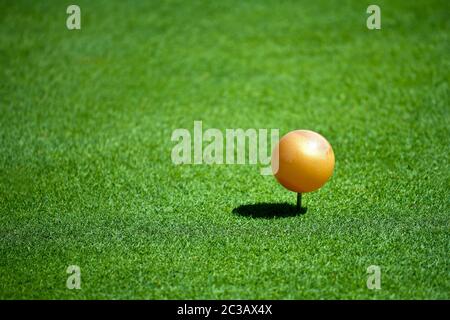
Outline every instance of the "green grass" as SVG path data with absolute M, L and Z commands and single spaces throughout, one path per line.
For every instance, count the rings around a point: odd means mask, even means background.
M 172 299 L 177 298 L 354 299 L 449 299 L 450 200 L 449 35 L 449 1 L 376 1 L 382 12 L 382 31 L 369 31 L 366 27 L 366 7 L 372 3 L 361 1 L 218 1 L 123 2 L 81 0 L 82 30 L 69 32 L 65 26 L 67 1 L 1 1 L 0 9 L 0 299 L 35 298 L 125 298 Z M 279 128 L 281 134 L 300 128 L 318 131 L 331 142 L 337 159 L 333 179 L 318 191 L 303 196 L 308 214 L 284 217 L 251 217 L 234 213 L 241 205 L 295 203 L 295 195 L 279 186 L 273 177 L 260 175 L 257 165 L 172 165 L 170 135 L 175 128 L 193 128 L 193 120 L 202 120 L 204 128 Z M 382 273 L 382 290 L 367 290 L 367 266 L 380 265 Z M 82 290 L 66 289 L 67 266 L 81 266 Z

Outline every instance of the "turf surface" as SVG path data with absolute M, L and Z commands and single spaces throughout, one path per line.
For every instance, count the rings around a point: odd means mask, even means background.
M 382 31 L 369 31 L 366 27 L 366 1 L 268 1 L 200 1 L 138 2 L 81 0 L 82 30 L 69 32 L 65 27 L 67 3 L 58 1 L 1 1 L 0 11 L 0 298 L 267 298 L 354 298 L 373 299 L 450 298 L 449 263 L 450 227 L 449 30 L 449 1 L 377 1 L 382 11 Z M 193 120 L 202 120 L 204 128 L 279 128 L 282 134 L 301 127 L 318 131 L 332 143 L 337 160 L 334 176 L 320 191 L 305 195 L 306 215 L 288 215 L 296 195 L 281 188 L 272 177 L 261 176 L 256 165 L 172 165 L 170 135 L 175 128 L 193 128 Z M 378 264 L 382 271 L 381 290 L 368 290 L 366 268 Z M 67 266 L 81 266 L 81 290 L 66 289 Z

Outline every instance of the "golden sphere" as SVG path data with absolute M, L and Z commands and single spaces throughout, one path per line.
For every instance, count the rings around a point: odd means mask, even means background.
M 272 171 L 279 183 L 289 190 L 299 193 L 311 192 L 320 188 L 331 176 L 333 172 L 335 162 L 335 158 L 333 150 L 330 144 L 324 137 L 317 133 L 309 130 L 294 130 L 282 137 L 272 153 Z

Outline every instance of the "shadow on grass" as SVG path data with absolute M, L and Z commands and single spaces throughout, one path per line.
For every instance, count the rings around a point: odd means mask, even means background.
M 262 218 L 269 219 L 273 218 L 290 217 L 301 215 L 307 213 L 307 207 L 302 207 L 299 212 L 295 205 L 287 203 L 259 203 L 253 204 L 242 205 L 236 208 L 234 208 L 232 212 L 236 215 L 240 216 L 256 218 Z

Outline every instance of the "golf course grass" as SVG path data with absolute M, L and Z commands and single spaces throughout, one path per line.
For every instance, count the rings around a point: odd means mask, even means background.
M 450 1 L 375 1 L 381 8 L 381 31 L 366 28 L 368 1 L 100 1 L 76 0 L 81 9 L 81 30 L 67 30 L 67 1 L 1 1 L 0 12 L 0 299 L 450 299 L 450 108 L 449 103 L 450 41 Z M 337 163 L 331 180 L 318 191 L 302 195 L 307 214 L 297 214 L 292 210 L 297 196 L 280 186 L 273 176 L 260 175 L 260 165 L 174 165 L 171 159 L 173 130 L 184 127 L 191 132 L 197 119 L 207 128 L 280 129 L 280 136 L 296 129 L 309 129 L 324 135 L 333 147 Z M 367 268 L 373 264 L 381 268 L 381 290 L 369 290 Z M 66 288 L 70 264 L 81 268 L 81 290 Z

